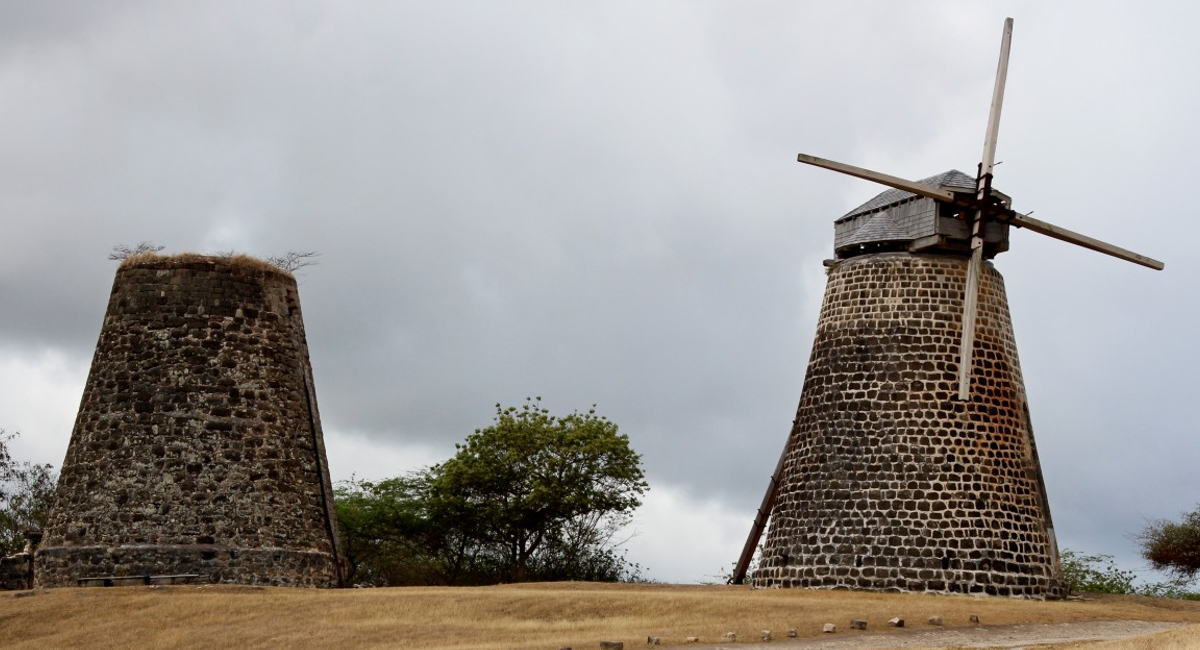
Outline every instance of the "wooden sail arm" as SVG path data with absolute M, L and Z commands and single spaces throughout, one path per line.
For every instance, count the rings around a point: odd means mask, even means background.
M 1163 262 L 1139 254 L 1128 250 L 1034 218 L 1014 212 L 1010 218 L 1001 217 L 1001 221 L 1006 221 L 1015 226 L 1023 228 L 1066 242 L 1078 245 L 1082 247 L 1156 270 L 1162 270 L 1166 267 Z
M 1013 211 L 994 201 L 982 202 L 975 197 L 962 193 L 957 193 L 867 169 L 801 153 L 798 157 L 798 161 L 874 182 L 957 206 L 979 211 L 987 218 L 991 218 L 1023 228 L 1095 251 L 1157 270 L 1163 270 L 1165 263 L 1128 250 Z
M 799 162 L 821 167 L 873 182 L 941 201 L 953 203 L 957 202 L 955 194 L 949 191 L 871 170 L 851 165 L 800 153 L 797 158 Z

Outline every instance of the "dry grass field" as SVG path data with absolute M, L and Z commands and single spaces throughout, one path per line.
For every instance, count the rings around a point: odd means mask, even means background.
M 1082 644 L 1073 644 L 1062 646 L 1062 650 L 1119 650 L 1194 650 L 1200 647 L 1200 628 L 1189 627 L 1137 638 Z
M 660 636 L 663 645 L 681 645 L 686 637 L 699 636 L 703 643 L 717 643 L 725 632 L 735 631 L 741 640 L 758 640 L 758 630 L 769 629 L 781 640 L 787 628 L 796 627 L 802 637 L 818 637 L 823 623 L 834 622 L 843 636 L 852 617 L 868 620 L 871 631 L 887 631 L 886 620 L 896 616 L 905 618 L 909 627 L 928 627 L 929 616 L 942 616 L 946 627 L 970 627 L 969 616 L 978 615 L 984 626 L 1112 620 L 1200 622 L 1200 603 L 1133 597 L 1100 597 L 1087 601 L 1042 602 L 991 598 L 796 590 L 751 590 L 743 587 L 556 583 L 466 588 L 418 588 L 319 590 L 214 586 L 135 587 L 60 589 L 0 594 L 0 648 L 43 650 L 57 648 L 132 649 L 236 648 L 243 650 L 286 648 L 301 650 L 411 648 L 470 650 L 597 648 L 600 639 L 623 641 L 628 649 L 644 647 L 647 635 Z M 1163 643 L 1196 636 L 1194 627 L 1163 635 Z M 1139 650 L 1143 645 L 1090 646 L 1110 650 Z

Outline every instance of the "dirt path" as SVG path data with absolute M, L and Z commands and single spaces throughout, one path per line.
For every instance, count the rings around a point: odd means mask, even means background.
M 746 643 L 687 646 L 701 650 L 795 649 L 800 650 L 888 650 L 907 648 L 1012 648 L 1057 643 L 1112 640 L 1154 634 L 1185 625 L 1186 623 L 1134 621 L 1091 621 L 1058 624 L 991 626 L 983 625 L 971 628 L 949 628 L 894 631 L 888 633 L 870 632 L 840 632 L 814 639 L 795 640 L 784 639 L 767 643 Z

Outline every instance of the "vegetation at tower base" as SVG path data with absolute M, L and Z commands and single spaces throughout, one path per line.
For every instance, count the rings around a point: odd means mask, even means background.
M 44 529 L 56 478 L 52 466 L 13 459 L 7 445 L 18 433 L 7 433 L 0 428 L 0 559 L 23 551 L 27 542 L 26 532 Z
M 1062 597 L 1065 589 L 1025 397 L 1002 277 L 988 263 L 981 282 L 970 402 L 956 401 L 958 346 L 967 260 L 956 256 L 882 252 L 841 259 L 832 266 L 794 427 L 789 438 L 779 491 L 761 561 L 752 581 L 757 586 L 849 588 Z
M 498 406 L 494 424 L 471 434 L 448 461 L 405 476 L 378 482 L 349 481 L 338 485 L 338 514 L 353 583 L 377 585 L 420 584 L 487 584 L 499 582 L 571 580 L 608 581 L 637 579 L 641 567 L 627 563 L 617 549 L 617 536 L 647 489 L 639 458 L 615 424 L 591 410 L 558 417 L 542 407 L 539 398 L 516 408 Z
M 1104 594 L 1130 594 L 1137 593 L 1135 586 L 1136 575 L 1131 571 L 1121 569 L 1111 555 L 1084 555 L 1065 548 L 1061 556 L 1064 578 L 1071 592 L 1080 592 Z
M 209 257 L 189 254 L 163 257 L 150 253 L 126 257 L 119 266 L 44 535 L 35 557 L 36 580 L 41 587 L 74 585 L 81 579 L 114 576 L 193 574 L 201 581 L 298 586 L 336 586 L 341 582 L 336 520 L 313 379 L 295 279 L 269 263 L 245 256 Z
M 1171 572 L 1175 577 L 1192 582 L 1200 573 L 1200 505 L 1193 511 L 1182 515 L 1181 521 L 1177 522 L 1161 520 L 1153 522 L 1142 531 L 1138 538 L 1142 548 L 1143 557 L 1156 569 Z
M 1113 556 L 1104 554 L 1088 555 L 1065 549 L 1061 552 L 1064 578 L 1072 593 L 1135 595 L 1163 598 L 1193 600 L 1200 600 L 1200 594 L 1189 589 L 1193 579 L 1180 575 L 1175 575 L 1164 581 L 1153 582 L 1139 581 L 1135 572 L 1120 568 Z

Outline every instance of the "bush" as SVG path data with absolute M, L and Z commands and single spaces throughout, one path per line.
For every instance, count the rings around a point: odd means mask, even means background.
M 1182 515 L 1181 521 L 1159 520 L 1151 523 L 1138 537 L 1143 557 L 1148 560 L 1153 568 L 1171 573 L 1175 577 L 1191 582 L 1200 574 L 1200 505 L 1193 511 Z
M 55 475 L 51 465 L 12 460 L 6 443 L 17 437 L 18 433 L 8 434 L 0 428 L 0 558 L 20 552 L 26 543 L 25 532 L 29 530 L 40 530 L 44 528 L 56 483 Z
M 1200 594 L 1188 590 L 1192 580 L 1186 577 L 1176 576 L 1161 582 L 1135 584 L 1136 573 L 1119 568 L 1112 556 L 1103 554 L 1093 555 L 1083 555 L 1070 550 L 1063 550 L 1061 560 L 1065 578 L 1071 591 L 1098 594 L 1130 594 L 1161 598 L 1196 600 L 1200 600 Z
M 1061 560 L 1064 576 L 1070 591 L 1105 594 L 1135 594 L 1134 581 L 1136 577 L 1134 573 L 1120 569 L 1111 555 L 1083 555 L 1070 550 L 1064 550 L 1061 555 Z

